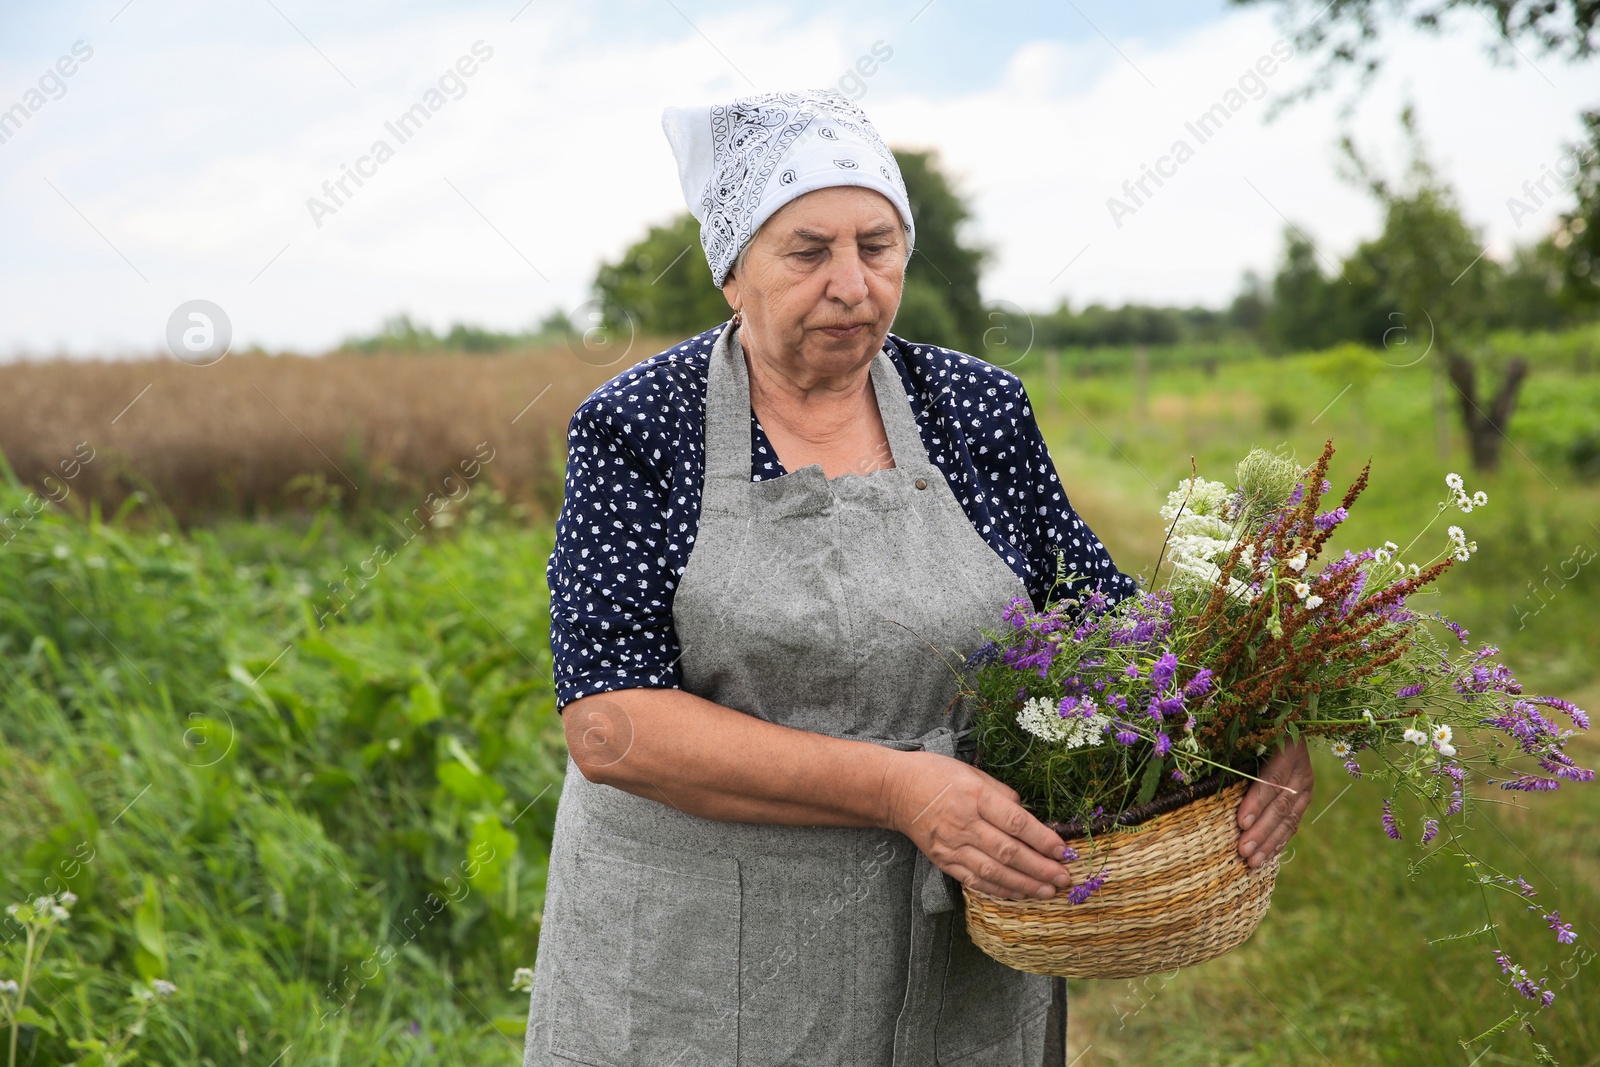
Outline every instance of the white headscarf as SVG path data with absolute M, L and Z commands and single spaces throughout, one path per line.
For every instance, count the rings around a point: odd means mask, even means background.
M 739 252 L 773 213 L 798 196 L 826 187 L 858 186 L 876 190 L 892 202 L 900 215 L 910 249 L 914 242 L 914 227 L 904 182 L 894 157 L 862 111 L 851 100 L 832 90 L 807 90 L 745 96 L 723 105 L 666 108 L 662 125 L 677 160 L 681 186 L 690 211 L 701 224 L 701 238 L 716 286 L 721 287 Z

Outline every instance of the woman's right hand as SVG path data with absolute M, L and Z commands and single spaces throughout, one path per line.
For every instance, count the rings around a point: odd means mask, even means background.
M 1065 842 L 1019 804 L 1019 794 L 996 779 L 957 759 L 924 751 L 895 752 L 884 780 L 885 821 L 888 827 L 906 835 L 935 865 L 971 889 L 1006 899 L 1029 897 L 1047 898 L 1071 884 L 1063 859 Z

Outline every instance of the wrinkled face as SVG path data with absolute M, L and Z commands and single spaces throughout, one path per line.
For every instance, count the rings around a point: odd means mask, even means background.
M 906 237 L 899 215 L 889 200 L 876 191 L 852 186 L 822 188 L 794 199 L 769 218 L 752 238 L 743 268 L 728 277 L 723 289 L 729 305 L 742 311 L 741 343 L 756 356 L 781 363 L 799 378 L 820 378 L 838 374 L 868 363 L 882 346 L 900 302 L 906 263 Z

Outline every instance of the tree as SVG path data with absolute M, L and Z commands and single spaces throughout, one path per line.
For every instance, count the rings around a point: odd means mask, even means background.
M 697 334 L 730 317 L 730 309 L 720 289 L 712 284 L 710 270 L 699 236 L 699 225 L 690 213 L 683 213 L 665 225 L 651 227 L 644 239 L 631 246 L 617 263 L 602 265 L 593 286 L 607 326 L 632 329 L 654 336 L 681 337 Z
M 905 181 L 917 233 L 916 247 L 906 272 L 905 291 L 892 329 L 900 335 L 967 351 L 978 350 L 988 324 L 978 287 L 979 272 L 987 253 L 962 243 L 958 231 L 970 217 L 970 210 L 941 171 L 935 152 L 895 151 Z M 699 237 L 699 224 L 685 212 L 664 225 L 652 226 L 644 238 L 630 247 L 617 262 L 601 265 L 593 287 L 605 322 L 612 327 L 627 326 L 651 335 L 679 337 L 697 333 L 727 318 L 730 310 L 720 290 L 714 286 Z
M 979 289 L 979 275 L 988 252 L 962 243 L 959 232 L 972 213 L 944 175 L 936 151 L 894 150 L 904 180 L 916 230 L 916 248 L 906 274 L 907 288 L 924 285 L 947 309 L 956 331 L 952 336 L 917 332 L 923 324 L 914 318 L 896 321 L 895 332 L 904 336 L 970 352 L 980 350 L 988 323 Z M 926 305 L 928 298 L 919 298 L 919 304 Z
M 1413 27 L 1430 33 L 1440 33 L 1446 12 L 1456 9 L 1475 12 L 1490 21 L 1500 36 L 1488 48 L 1492 61 L 1509 64 L 1517 61 L 1517 42 L 1575 61 L 1585 59 L 1600 49 L 1600 5 L 1591 0 L 1330 0 L 1324 7 L 1323 0 L 1230 0 L 1237 5 L 1277 5 L 1283 23 L 1294 26 L 1293 44 L 1298 52 L 1324 55 L 1323 63 L 1308 82 L 1290 94 L 1283 104 L 1308 97 L 1330 86 L 1342 71 L 1355 68 L 1363 90 L 1383 66 L 1382 38 L 1390 23 L 1409 21 Z
M 1562 302 L 1569 310 L 1592 310 L 1600 306 L 1600 108 L 1583 113 L 1586 135 L 1585 143 L 1567 146 L 1576 170 L 1570 184 L 1577 205 L 1559 219 L 1552 243 L 1562 254 L 1563 285 Z M 1558 160 L 1558 172 L 1567 159 Z
M 1481 237 L 1464 222 L 1451 190 L 1437 176 L 1424 153 L 1410 106 L 1400 116 L 1413 156 L 1403 187 L 1383 178 L 1361 157 L 1348 135 L 1340 143 L 1354 179 L 1364 185 L 1384 208 L 1384 230 L 1377 239 L 1361 244 L 1347 262 L 1345 272 L 1370 281 L 1413 333 L 1426 320 L 1431 343 L 1441 353 L 1468 439 L 1474 468 L 1484 472 L 1498 467 L 1501 443 L 1528 368 L 1526 359 L 1514 356 L 1505 363 L 1499 386 L 1492 395 L 1480 395 L 1479 373 L 1493 377 L 1487 359 L 1473 359 L 1473 346 L 1488 328 L 1496 266 L 1483 256 Z

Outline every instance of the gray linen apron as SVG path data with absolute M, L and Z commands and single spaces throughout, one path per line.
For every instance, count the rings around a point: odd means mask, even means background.
M 1006 968 L 976 949 L 966 934 L 959 886 L 894 830 L 719 822 L 684 813 L 670 804 L 589 782 L 569 758 L 550 858 L 544 926 L 536 961 L 524 1065 L 592 1064 L 607 1067 L 1031 1067 L 1044 1059 L 1052 980 Z M 975 650 L 1010 598 L 1027 592 L 1021 580 L 978 534 L 926 453 L 899 374 L 881 350 L 869 372 L 895 463 L 890 469 L 828 479 L 816 463 L 764 482 L 750 481 L 750 394 L 743 352 L 730 326 L 711 353 L 706 412 L 706 473 L 697 537 L 673 602 L 684 690 L 796 730 L 969 758 L 967 711 L 948 663 Z

